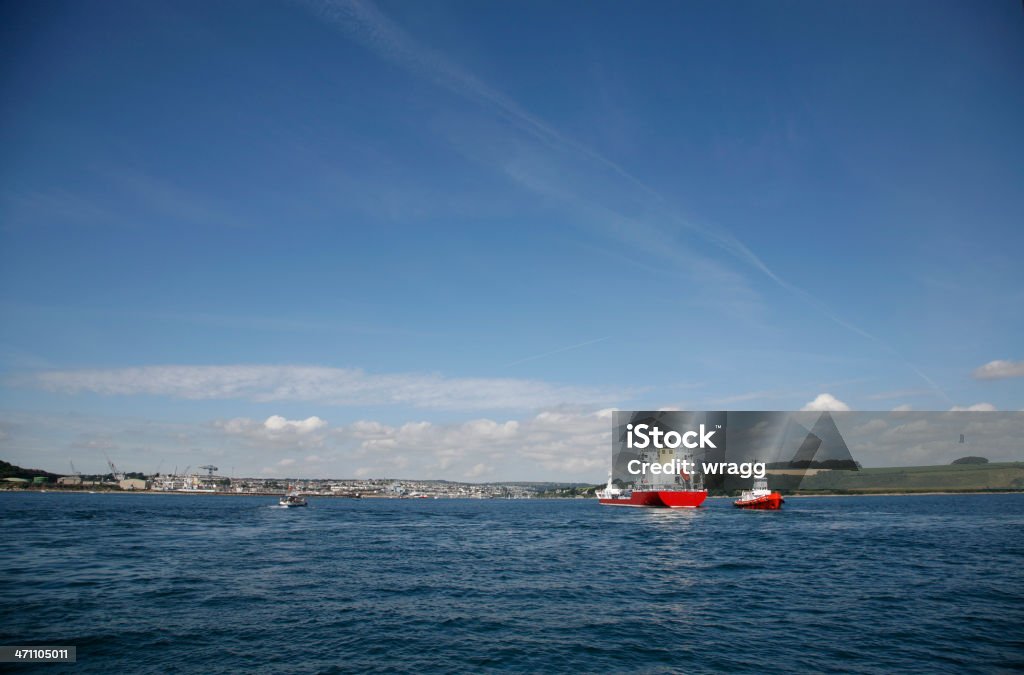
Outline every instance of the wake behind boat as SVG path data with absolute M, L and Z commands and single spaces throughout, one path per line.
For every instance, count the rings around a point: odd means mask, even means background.
M 279 501 L 279 505 L 283 507 L 303 507 L 308 506 L 307 500 L 296 490 L 293 490 L 282 496 Z

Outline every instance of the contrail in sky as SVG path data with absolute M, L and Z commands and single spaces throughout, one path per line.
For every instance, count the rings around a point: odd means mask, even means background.
M 571 150 L 609 169 L 656 202 L 668 221 L 699 236 L 709 243 L 759 271 L 784 289 L 801 297 L 831 321 L 877 344 L 894 355 L 945 399 L 950 399 L 935 383 L 892 347 L 877 337 L 841 318 L 808 292 L 784 280 L 750 249 L 729 232 L 694 223 L 678 215 L 662 194 L 620 165 L 589 146 L 568 137 L 471 73 L 441 54 L 419 43 L 368 0 L 304 0 L 318 16 L 341 27 L 349 36 L 383 58 L 460 96 L 497 112 L 502 118 L 554 150 Z
M 601 342 L 610 339 L 611 335 L 572 345 L 522 359 L 505 364 L 501 367 L 509 367 L 520 364 L 540 359 L 557 354 Z

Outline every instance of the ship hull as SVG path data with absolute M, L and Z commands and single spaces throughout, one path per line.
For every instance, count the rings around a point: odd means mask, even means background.
M 689 491 L 635 491 L 627 498 L 600 498 L 599 502 L 605 505 L 654 508 L 697 508 L 707 497 L 707 491 L 687 490 Z
M 668 508 L 697 508 L 705 501 L 707 494 L 707 490 L 687 490 L 683 491 L 662 491 L 658 493 L 661 500 Z
M 734 505 L 738 508 L 757 510 L 779 510 L 784 501 L 781 495 L 773 492 L 769 495 L 767 495 L 748 500 L 735 500 Z

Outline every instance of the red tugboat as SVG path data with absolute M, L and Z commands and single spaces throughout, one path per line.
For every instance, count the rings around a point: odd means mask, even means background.
M 780 493 L 771 491 L 767 486 L 767 479 L 756 479 L 751 490 L 744 490 L 741 495 L 733 504 L 739 508 L 759 510 L 779 510 L 784 500 Z

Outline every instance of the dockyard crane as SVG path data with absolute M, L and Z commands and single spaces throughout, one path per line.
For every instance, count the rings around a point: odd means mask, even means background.
M 213 472 L 219 470 L 219 468 L 215 466 L 211 465 L 204 465 L 197 468 L 207 470 L 209 479 L 213 479 Z
M 109 456 L 104 453 L 108 465 L 115 481 L 124 480 L 124 474 L 119 472 L 115 464 L 110 460 Z
M 69 462 L 71 469 L 71 475 L 77 477 L 79 481 L 79 485 L 83 484 L 81 472 L 77 471 L 73 463 L 70 459 Z

